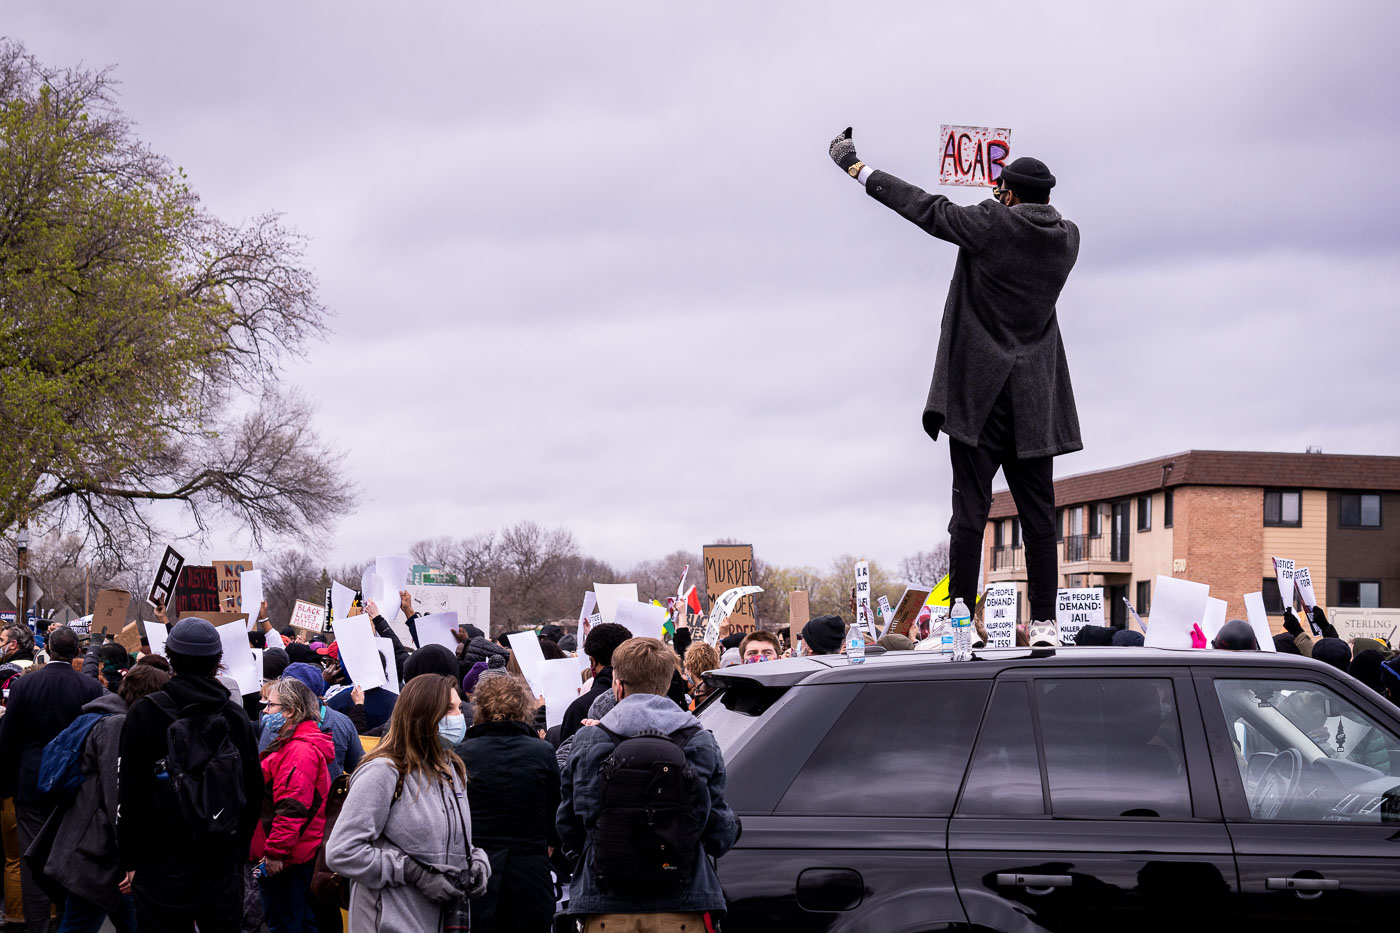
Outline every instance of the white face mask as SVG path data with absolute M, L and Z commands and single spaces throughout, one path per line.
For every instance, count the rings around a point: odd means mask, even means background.
M 445 716 L 439 723 L 438 734 L 440 739 L 446 747 L 450 748 L 460 743 L 464 737 L 467 729 L 464 716 L 459 714 Z

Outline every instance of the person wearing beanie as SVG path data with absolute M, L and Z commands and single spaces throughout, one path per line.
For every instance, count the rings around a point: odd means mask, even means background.
M 192 928 L 219 933 L 238 931 L 242 915 L 243 871 L 262 804 L 263 780 L 255 734 L 244 709 L 216 679 L 222 657 L 222 645 L 217 629 L 206 620 L 187 617 L 171 627 L 165 649 L 174 675 L 161 690 L 133 703 L 122 726 L 119 761 L 117 843 L 121 869 L 129 875 L 140 929 Z M 198 846 L 179 843 L 197 832 L 185 823 L 169 782 L 157 779 L 157 762 L 168 758 L 168 732 L 173 722 L 156 700 L 165 696 L 183 719 L 220 719 L 238 755 L 244 799 L 233 838 L 202 841 Z
M 1303 655 L 1298 646 L 1294 635 L 1286 632 L 1274 634 L 1273 639 L 1277 653 L 1290 654 L 1299 656 Z
M 888 651 L 898 651 L 913 650 L 914 645 L 913 641 L 906 636 L 895 633 L 888 633 L 877 639 L 876 644 Z
M 1076 646 L 1112 646 L 1115 629 L 1104 626 L 1086 624 L 1076 633 L 1074 642 Z
M 1377 693 L 1382 692 L 1381 674 L 1380 667 L 1385 659 L 1380 651 L 1368 648 L 1355 653 L 1348 668 L 1348 673 Z
M 846 625 L 839 615 L 823 615 L 810 619 L 803 628 L 801 633 L 802 651 L 803 655 L 830 655 L 839 654 L 845 637 Z
M 470 697 L 474 692 L 477 684 L 482 673 L 487 669 L 488 665 L 487 661 L 480 661 L 471 666 L 462 679 L 462 687 L 464 695 Z
M 263 657 L 263 679 L 269 681 L 278 679 L 284 672 L 291 662 L 289 656 L 284 648 L 272 647 L 264 650 Z M 324 683 L 322 688 L 320 692 L 324 692 Z
M 1114 630 L 1112 638 L 1111 645 L 1117 647 L 1142 647 L 1145 643 L 1144 635 L 1140 632 L 1129 629 Z
M 1311 655 L 1313 659 L 1326 663 L 1346 673 L 1351 663 L 1351 650 L 1342 639 L 1332 637 L 1323 637 L 1314 643 Z
M 557 643 L 564 637 L 564 631 L 558 624 L 544 624 L 539 631 L 538 638 L 542 640 L 547 639 Z
M 732 648 L 739 648 L 745 639 L 745 633 L 739 632 L 734 632 L 719 640 L 719 647 L 722 652 Z
M 438 674 L 451 677 L 455 681 L 461 680 L 461 672 L 459 663 L 451 650 L 439 644 L 428 644 L 411 654 L 404 665 L 404 683 L 422 674 Z
M 566 634 L 558 642 L 559 648 L 563 651 L 571 654 L 577 650 L 578 645 L 576 637 L 572 634 Z
M 1005 165 L 988 157 L 985 169 L 992 197 L 965 207 L 864 164 L 857 156 L 849 127 L 829 145 L 829 156 L 872 197 L 931 235 L 959 247 L 944 311 L 931 386 L 922 417 L 924 431 L 935 440 L 940 431 L 948 436 L 953 477 L 949 596 L 974 606 L 994 476 L 1000 467 L 1017 505 L 1024 540 L 1031 620 L 1053 621 L 1059 579 L 1052 457 L 1082 449 L 1077 412 L 1057 317 L 1056 301 L 1078 257 L 1080 230 L 1048 203 L 1057 179 L 1040 160 L 1023 156 Z M 960 162 L 963 154 L 943 154 Z
M 281 677 L 290 677 L 298 680 L 305 684 L 318 699 L 324 695 L 326 685 L 320 664 L 297 662 L 287 666 Z

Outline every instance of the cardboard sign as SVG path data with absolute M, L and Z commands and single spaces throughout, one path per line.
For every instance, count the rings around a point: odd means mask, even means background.
M 1400 609 L 1366 608 L 1334 608 L 1327 610 L 1328 619 L 1337 630 L 1340 638 L 1349 643 L 1356 638 L 1361 637 L 1382 639 L 1394 649 L 1400 634 Z
M 90 632 L 106 634 L 120 633 L 126 625 L 126 615 L 131 599 L 129 591 L 115 589 L 103 589 L 98 594 L 90 626 Z
M 1075 644 L 1075 636 L 1084 625 L 1103 625 L 1104 619 L 1103 587 L 1061 589 L 1057 590 L 1056 614 L 1061 646 L 1071 646 Z M 1199 621 L 1199 615 L 1195 621 Z
M 185 615 L 220 611 L 217 570 L 212 566 L 196 565 L 187 565 L 177 579 L 174 591 L 174 611 L 176 616 L 181 617 Z
M 323 606 L 301 600 L 296 600 L 291 614 L 290 625 L 294 628 L 300 629 L 318 634 L 324 630 L 325 610 Z
M 716 603 L 718 596 L 731 589 L 752 586 L 752 573 L 753 551 L 752 545 L 705 545 L 702 550 L 706 576 L 707 589 L 712 610 Z M 729 631 L 749 633 L 756 629 L 756 616 L 751 595 L 742 599 L 729 615 Z
M 237 611 L 241 605 L 241 579 L 243 573 L 253 569 L 252 559 L 232 560 L 214 561 L 214 567 L 218 582 L 219 610 L 224 611 Z
M 984 599 L 983 620 L 987 633 L 989 648 L 1011 648 L 1015 646 L 1015 628 L 1017 620 L 1017 586 L 1013 583 L 995 583 L 988 585 Z
M 140 650 L 141 640 L 140 632 L 136 622 L 130 622 L 115 637 L 115 641 L 120 645 L 130 654 L 136 653 Z
M 176 621 L 180 621 L 186 618 L 199 618 L 209 622 L 218 628 L 235 623 L 244 623 L 247 618 L 246 614 L 239 612 L 202 612 L 182 615 Z M 246 627 L 241 625 L 237 626 L 243 630 L 246 636 Z
M 995 128 L 946 124 L 941 126 L 939 181 L 943 185 L 990 187 L 999 179 L 1010 153 L 1010 130 L 1006 128 Z
M 865 631 L 867 637 L 872 641 L 878 637 L 874 624 L 871 608 L 871 596 L 869 566 L 868 560 L 857 561 L 854 568 L 855 588 L 856 624 L 860 625 Z
M 800 633 L 810 619 L 810 602 L 808 590 L 795 590 L 789 593 L 789 608 L 790 612 L 789 627 L 789 645 L 791 649 L 797 649 Z
M 926 603 L 930 599 L 931 591 L 911 587 L 907 587 L 894 609 L 892 623 L 886 630 L 886 634 L 896 634 L 903 635 L 917 641 L 911 629 L 916 618 Z
M 1293 597 L 1295 586 L 1295 562 L 1291 559 L 1282 559 L 1274 557 L 1273 562 L 1279 590 L 1280 598 L 1284 608 L 1291 608 L 1293 603 Z
M 147 598 L 148 605 L 154 606 L 158 605 L 158 601 L 168 608 L 173 605 L 173 599 L 180 574 L 185 564 L 184 558 L 171 547 L 167 546 L 155 573 Z
M 1305 606 L 1310 611 L 1317 604 L 1313 585 L 1310 576 L 1310 572 L 1307 567 L 1295 569 L 1294 582 Z

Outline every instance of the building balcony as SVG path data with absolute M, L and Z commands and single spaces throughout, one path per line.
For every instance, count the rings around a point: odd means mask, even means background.
M 1131 573 L 1132 566 L 1129 551 L 1129 539 L 1127 535 L 1070 535 L 1063 538 L 1059 570 L 1063 574 L 1122 574 Z
M 1008 582 L 1024 582 L 1026 578 L 1025 557 L 1024 546 L 993 546 L 991 550 L 991 559 L 987 582 L 995 583 Z

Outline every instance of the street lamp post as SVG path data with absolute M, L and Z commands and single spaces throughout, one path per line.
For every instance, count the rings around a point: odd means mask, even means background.
M 18 623 L 27 625 L 28 595 L 29 591 L 27 575 L 27 554 L 29 539 L 27 526 L 21 525 L 16 539 L 17 547 L 16 614 Z

